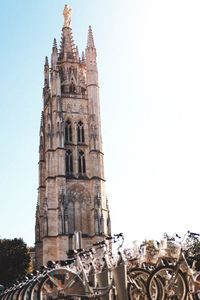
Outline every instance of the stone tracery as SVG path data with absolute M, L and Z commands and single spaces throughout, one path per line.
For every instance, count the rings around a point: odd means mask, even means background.
M 67 193 L 66 198 L 67 199 L 66 204 L 68 204 L 68 207 L 66 207 L 66 211 L 68 210 L 69 219 L 68 222 L 69 229 L 69 233 L 73 233 L 75 231 L 80 231 L 84 234 L 89 234 L 91 226 L 91 214 L 89 209 L 87 208 L 91 207 L 91 197 L 89 192 L 83 185 L 79 184 L 75 184 L 70 187 L 70 188 Z

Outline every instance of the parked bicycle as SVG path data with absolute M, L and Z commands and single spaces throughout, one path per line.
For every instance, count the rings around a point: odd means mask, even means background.
M 144 241 L 140 247 L 133 245 L 132 252 L 130 248 L 128 252 L 126 248 L 124 251 L 127 259 L 128 271 L 127 269 L 128 291 L 128 296 L 130 300 L 147 300 L 146 285 L 148 279 L 152 271 L 157 266 L 158 260 L 158 243 L 152 239 L 148 241 Z M 158 293 L 157 285 L 155 288 L 152 284 L 152 289 L 151 293 Z
M 120 239 L 123 239 L 123 234 L 118 235 L 115 235 L 95 244 L 94 246 L 103 250 L 104 255 L 101 262 L 101 270 L 98 270 L 99 266 L 99 259 L 95 258 L 93 249 L 85 250 L 80 249 L 76 251 L 71 251 L 70 257 L 74 262 L 73 266 L 60 267 L 60 265 L 55 266 L 54 268 L 47 272 L 43 279 L 41 280 L 38 288 L 37 297 L 39 300 L 56 299 L 60 298 L 69 299 L 99 299 L 108 300 L 110 294 L 113 300 L 116 296 L 117 293 L 118 300 L 127 300 L 126 283 L 126 272 L 125 265 L 121 264 L 114 267 L 110 251 L 109 242 L 114 243 Z M 94 264 L 93 269 L 95 273 L 89 272 L 91 264 Z
M 200 287 L 198 279 L 198 273 L 195 275 L 194 271 L 190 267 L 187 262 L 183 250 L 183 242 L 186 236 L 200 236 L 199 234 L 193 233 L 188 231 L 181 243 L 177 243 L 169 239 L 163 240 L 160 246 L 160 254 L 163 258 L 168 260 L 168 265 L 160 266 L 153 271 L 149 277 L 147 281 L 147 295 L 149 300 L 162 300 L 171 299 L 182 300 L 191 299 L 195 300 L 200 299 Z M 152 294 L 152 286 L 157 289 L 157 294 Z
M 96 299 L 107 300 L 195 300 L 200 299 L 200 273 L 188 265 L 184 253 L 184 241 L 186 237 L 199 237 L 200 235 L 188 231 L 181 242 L 178 236 L 171 238 L 167 236 L 159 242 L 152 240 L 145 240 L 142 244 L 135 246 L 134 242 L 128 246 L 123 246 L 124 238 L 122 233 L 107 238 L 94 244 L 91 249 L 86 250 L 80 249 L 68 252 L 68 258 L 64 261 L 54 262 L 50 262 L 39 270 L 27 275 L 21 282 L 17 282 L 12 286 L 3 291 L 0 291 L 0 300 L 54 300 L 58 299 L 75 300 L 94 300 Z

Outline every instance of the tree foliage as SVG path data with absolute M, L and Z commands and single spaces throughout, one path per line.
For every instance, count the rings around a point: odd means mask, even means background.
M 200 237 L 196 235 L 188 237 L 185 243 L 185 248 L 184 253 L 187 260 L 190 266 L 192 266 L 193 262 L 196 262 L 195 265 L 196 270 L 200 271 Z
M 28 269 L 30 262 L 30 256 L 27 247 L 22 238 L 16 238 L 14 239 L 1 239 L 0 242 L 0 283 L 5 286 L 8 286 L 17 280 L 21 280 L 22 278 L 26 273 Z

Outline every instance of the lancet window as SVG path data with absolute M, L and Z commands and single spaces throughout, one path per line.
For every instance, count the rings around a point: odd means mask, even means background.
M 83 151 L 81 150 L 79 151 L 78 160 L 78 171 L 80 175 L 85 175 L 86 171 L 85 155 Z
M 71 143 L 72 141 L 72 125 L 70 121 L 68 119 L 65 124 L 65 142 L 67 143 Z
M 72 79 L 71 82 L 69 89 L 70 93 L 75 93 L 76 91 L 75 85 Z
M 67 150 L 66 153 L 66 175 L 71 175 L 73 172 L 73 155 L 71 150 Z
M 77 129 L 77 139 L 78 143 L 84 143 L 85 139 L 84 132 L 84 126 L 82 122 L 80 122 L 82 121 L 78 122 Z

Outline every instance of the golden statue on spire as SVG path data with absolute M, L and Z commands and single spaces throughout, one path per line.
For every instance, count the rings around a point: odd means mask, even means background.
M 67 5 L 65 5 L 63 13 L 64 19 L 64 27 L 70 27 L 71 23 L 71 13 L 72 9 L 71 6 Z

